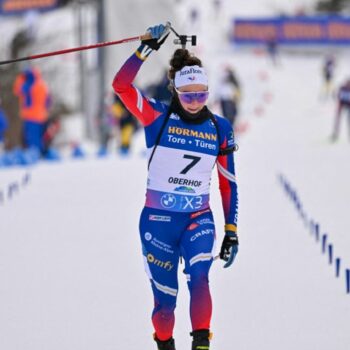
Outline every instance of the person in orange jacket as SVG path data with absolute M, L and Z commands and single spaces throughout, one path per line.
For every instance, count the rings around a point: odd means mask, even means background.
M 16 79 L 13 88 L 13 92 L 19 99 L 19 106 L 20 116 L 23 122 L 23 140 L 25 148 L 35 148 L 40 151 L 43 156 L 45 151 L 43 137 L 45 131 L 48 118 L 48 110 L 51 104 L 49 91 L 47 86 L 41 75 L 40 71 L 36 68 L 28 68 L 19 74 Z

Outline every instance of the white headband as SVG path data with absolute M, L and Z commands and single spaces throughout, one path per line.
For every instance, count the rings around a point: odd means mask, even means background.
M 208 78 L 203 68 L 197 65 L 193 66 L 187 66 L 183 67 L 180 71 L 175 72 L 174 84 L 176 88 L 182 87 L 187 85 L 196 84 L 200 84 L 208 86 Z

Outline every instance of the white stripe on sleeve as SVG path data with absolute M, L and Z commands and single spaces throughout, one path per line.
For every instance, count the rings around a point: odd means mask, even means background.
M 236 177 L 226 169 L 219 163 L 217 162 L 218 169 L 221 174 L 227 179 L 232 182 L 235 182 L 236 184 Z

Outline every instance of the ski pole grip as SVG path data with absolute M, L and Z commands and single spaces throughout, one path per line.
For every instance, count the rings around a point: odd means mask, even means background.
M 140 41 L 148 40 L 152 39 L 152 37 L 150 33 L 148 32 L 145 34 L 140 36 Z

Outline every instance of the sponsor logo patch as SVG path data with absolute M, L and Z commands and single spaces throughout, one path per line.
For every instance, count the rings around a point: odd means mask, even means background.
M 194 234 L 190 239 L 191 242 L 195 241 L 198 238 L 208 235 L 212 235 L 214 234 L 214 230 L 212 229 L 205 229 L 207 230 L 202 230 Z
M 202 71 L 200 69 L 196 69 L 192 67 L 190 68 L 189 69 L 180 71 L 180 76 L 183 76 L 189 74 L 202 74 Z
M 191 193 L 195 193 L 195 190 L 192 188 L 188 186 L 181 186 L 177 187 L 173 190 L 179 192 Z
M 214 224 L 214 223 L 211 219 L 207 218 L 203 218 L 205 219 L 201 219 L 196 222 L 200 225 L 209 224 Z
M 152 238 L 152 234 L 150 232 L 146 232 L 144 236 L 146 241 L 150 241 Z
M 191 213 L 191 218 L 195 218 L 205 213 L 210 212 L 210 209 L 205 209 L 200 211 L 199 211 L 192 214 Z
M 173 113 L 172 115 L 171 113 L 170 119 L 176 120 L 180 120 L 180 117 L 177 115 Z
M 162 206 L 167 209 L 172 208 L 176 205 L 176 199 L 174 195 L 170 193 L 167 193 L 162 196 L 160 201 Z
M 172 249 L 171 245 L 168 244 L 161 241 L 156 238 L 153 238 L 151 242 L 152 245 L 157 248 L 170 254 L 174 254 L 174 250 Z
M 202 185 L 202 182 L 197 180 L 192 180 L 181 178 L 173 177 L 169 177 L 168 179 L 168 183 L 176 184 L 181 185 L 183 185 L 185 189 L 185 187 L 189 188 L 190 186 L 199 187 Z
M 171 222 L 171 217 L 169 216 L 153 215 L 149 215 L 149 220 L 152 221 L 170 222 Z
M 157 266 L 166 270 L 166 271 L 170 271 L 172 270 L 174 266 L 171 262 L 172 261 L 167 261 L 165 262 L 158 259 L 152 254 L 148 253 L 150 254 L 147 254 L 147 259 L 148 263 L 153 264 Z
M 175 126 L 169 126 L 168 129 L 168 134 L 182 136 L 187 136 L 209 141 L 216 141 L 217 137 L 216 133 L 206 132 L 199 131 L 186 128 L 183 128 Z
M 188 230 L 193 230 L 195 229 L 200 225 L 196 223 L 192 223 L 188 228 Z

